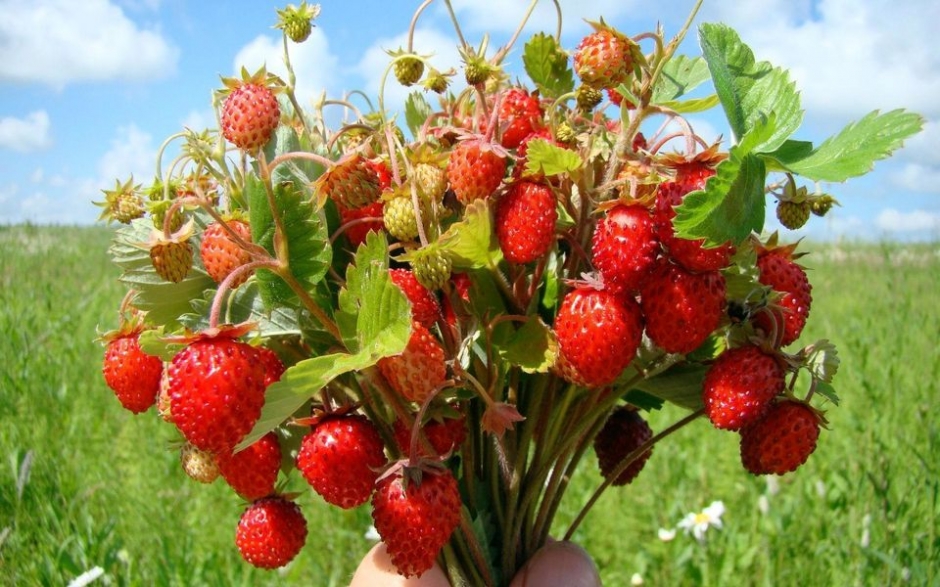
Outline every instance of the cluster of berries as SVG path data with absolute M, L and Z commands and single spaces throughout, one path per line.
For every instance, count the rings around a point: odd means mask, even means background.
M 615 486 L 630 483 L 645 465 L 656 439 L 632 399 L 637 386 L 674 366 L 700 369 L 693 405 L 719 429 L 740 431 L 742 465 L 753 474 L 783 474 L 801 465 L 815 448 L 823 416 L 809 402 L 818 381 L 829 382 L 834 360 L 823 344 L 786 352 L 801 334 L 811 308 L 811 287 L 793 246 L 758 236 L 720 243 L 682 236 L 673 220 L 689 194 L 701 194 L 728 155 L 682 126 L 686 151 L 663 153 L 673 137 L 639 132 L 646 117 L 679 115 L 652 102 L 651 85 L 664 44 L 647 57 L 635 41 L 600 22 L 569 56 L 551 36 L 539 35 L 527 48 L 555 67 L 534 89 L 508 82 L 500 62 L 464 47 L 467 88 L 457 96 L 448 90 L 453 73 L 425 67 L 427 59 L 408 50 L 393 52 L 390 69 L 404 86 L 420 83 L 440 95 L 441 107 L 434 111 L 419 92 L 410 105 L 420 117 L 409 140 L 383 112 L 372 113 L 330 135 L 304 117 L 289 86 L 264 71 L 227 80 L 219 98 L 219 132 L 188 133 L 172 179 L 160 178 L 144 192 L 130 180 L 106 192 L 104 216 L 127 224 L 114 249 L 131 287 L 119 329 L 105 336 L 104 378 L 124 406 L 136 414 L 153 407 L 179 431 L 183 469 L 204 484 L 221 477 L 249 504 L 238 525 L 235 543 L 247 562 L 266 569 L 285 565 L 299 552 L 307 537 L 305 517 L 279 477 L 296 470 L 326 502 L 346 509 L 370 503 L 376 528 L 400 574 L 417 577 L 432 567 L 464 516 L 478 516 L 480 504 L 461 501 L 492 481 L 482 478 L 513 462 L 532 467 L 498 480 L 525 479 L 512 495 L 536 495 L 490 508 L 529 507 L 511 517 L 522 522 L 557 508 L 539 505 L 546 479 L 569 464 L 553 462 L 593 443 L 601 473 Z M 348 372 L 335 363 L 318 369 L 336 374 L 306 394 L 302 407 L 273 423 L 262 416 L 275 390 L 290 387 L 291 367 L 340 348 L 354 356 L 363 346 L 337 316 L 357 252 L 377 243 L 393 257 L 368 284 L 392 282 L 410 306 L 406 344 Z M 508 577 L 545 538 L 527 528 L 508 528 L 488 538 L 503 553 L 502 570 Z M 302 42 L 317 11 L 305 3 L 280 13 L 285 35 Z M 556 423 L 573 404 L 555 399 L 566 393 L 584 399 L 573 415 L 590 420 L 570 439 Z M 811 393 L 798 399 L 794 386 L 801 368 L 812 374 Z M 555 84 L 568 77 L 572 85 L 564 100 Z M 288 454 L 282 440 L 303 434 Z M 238 325 L 222 323 L 227 315 L 244 316 Z M 500 461 L 491 467 L 479 463 L 486 456 Z M 521 429 L 512 443 L 503 435 Z

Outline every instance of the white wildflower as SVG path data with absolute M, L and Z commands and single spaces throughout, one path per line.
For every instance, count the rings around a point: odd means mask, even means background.
M 371 525 L 367 530 L 364 535 L 367 540 L 376 541 L 382 540 L 376 529 L 374 525 Z
M 676 529 L 673 528 L 671 529 L 660 528 L 658 531 L 658 537 L 661 541 L 666 542 L 670 541 L 674 539 L 676 535 Z
M 630 585 L 636 587 L 643 585 L 644 581 L 640 573 L 635 573 L 631 576 Z
M 688 514 L 678 523 L 678 527 L 683 529 L 687 534 L 690 533 L 699 541 L 703 541 L 708 528 L 713 526 L 720 529 L 722 526 L 721 516 L 725 513 L 725 507 L 722 501 L 715 501 L 698 513 L 693 512 Z

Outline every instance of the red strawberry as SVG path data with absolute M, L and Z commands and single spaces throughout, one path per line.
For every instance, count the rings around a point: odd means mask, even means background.
M 272 350 L 265 347 L 255 347 L 264 366 L 264 383 L 265 389 L 274 382 L 279 381 L 285 370 L 285 367 L 279 356 Z
M 767 410 L 776 396 L 785 389 L 785 371 L 777 359 L 752 344 L 724 351 L 708 369 L 703 382 L 703 399 L 707 416 L 717 429 L 738 430 L 758 420 Z
M 506 159 L 490 145 L 486 144 L 479 140 L 471 139 L 459 142 L 452 150 L 448 160 L 447 173 L 448 180 L 459 201 L 465 205 L 475 200 L 486 198 L 498 188 L 505 174 L 506 166 Z
M 420 576 L 432 567 L 441 549 L 448 540 L 460 521 L 462 507 L 457 482 L 448 469 L 424 471 L 420 476 L 413 476 L 407 472 L 390 474 L 379 481 L 372 499 L 372 515 L 375 527 L 386 546 L 390 557 L 399 574 L 406 577 Z
M 550 250 L 555 240 L 555 224 L 557 220 L 556 200 L 551 188 L 545 184 L 529 181 L 517 181 L 512 184 L 509 189 L 497 202 L 495 214 L 495 228 L 500 247 L 507 261 L 520 264 L 528 263 L 541 257 Z
M 646 321 L 646 335 L 659 347 L 669 353 L 690 353 L 700 346 L 720 324 L 725 305 L 726 288 L 724 278 L 719 272 L 693 273 L 662 259 L 649 276 L 641 292 L 641 305 Z
M 203 234 L 200 249 L 201 258 L 207 273 L 216 283 L 220 283 L 235 270 L 251 261 L 251 254 L 234 241 L 222 224 L 216 222 L 208 225 Z M 251 232 L 249 224 L 241 220 L 233 220 L 226 221 L 227 226 L 246 242 L 251 243 Z M 250 276 L 251 272 L 243 272 L 230 284 L 233 288 L 245 282 Z
M 646 206 L 620 204 L 609 210 L 605 216 L 598 222 L 593 236 L 592 255 L 594 265 L 603 277 L 605 285 L 615 291 L 635 291 L 640 288 L 653 267 L 657 258 L 659 247 L 652 215 Z
M 413 321 L 411 335 L 406 347 L 400 355 L 380 359 L 377 366 L 391 387 L 409 401 L 421 403 L 439 386 L 446 380 L 447 374 L 443 347 L 431 332 L 419 322 Z
M 637 449 L 652 437 L 652 430 L 639 413 L 631 407 L 624 406 L 612 411 L 593 443 L 601 474 L 608 480 L 620 463 L 632 452 Z M 639 474 L 652 452 L 651 448 L 637 458 L 613 481 L 611 485 L 620 486 L 628 484 Z
M 434 293 L 419 283 L 412 271 L 405 269 L 389 269 L 390 277 L 393 283 L 401 289 L 411 303 L 412 319 L 431 329 L 442 315 L 440 303 Z
M 761 419 L 741 430 L 740 451 L 743 467 L 754 475 L 767 474 L 781 475 L 793 471 L 803 464 L 815 450 L 820 430 L 820 418 L 814 410 L 805 403 L 794 401 L 782 401 L 772 405 Z
M 385 160 L 378 158 L 368 160 L 367 164 L 376 174 L 378 181 L 378 185 L 380 192 L 390 188 L 392 181 L 392 172 L 388 164 Z
M 272 496 L 255 501 L 244 511 L 237 526 L 235 542 L 242 557 L 257 568 L 273 569 L 285 566 L 297 555 L 305 543 L 308 531 L 306 521 L 299 507 L 293 502 L 279 496 Z
M 113 391 L 123 407 L 136 414 L 145 411 L 156 402 L 163 370 L 163 362 L 157 357 L 143 352 L 139 345 L 139 330 L 119 335 L 109 340 L 105 350 L 102 371 L 106 383 Z
M 167 368 L 168 388 L 173 422 L 191 443 L 202 450 L 217 453 L 229 452 L 252 429 L 260 414 L 264 399 L 265 368 L 255 348 L 221 334 L 216 336 L 204 336 L 191 343 L 176 355 Z
M 267 73 L 263 69 L 249 79 L 243 69 L 243 79 L 222 79 L 229 91 L 221 109 L 221 129 L 224 137 L 238 148 L 249 153 L 254 153 L 266 144 L 279 124 L 280 116 L 279 104 L 272 88 L 267 84 Z
M 542 110 L 537 95 L 532 95 L 525 89 L 521 87 L 511 87 L 504 92 L 499 106 L 498 121 L 501 133 L 499 142 L 506 148 L 516 148 L 529 135 L 540 128 L 542 124 Z
M 375 164 L 355 152 L 345 156 L 320 176 L 314 183 L 314 190 L 320 202 L 324 202 L 328 196 L 344 208 L 351 209 L 361 208 L 378 201 L 381 195 L 380 182 L 380 177 L 376 170 Z
M 295 464 L 313 489 L 329 503 L 345 509 L 353 508 L 366 502 L 371 494 L 380 469 L 386 462 L 382 439 L 372 422 L 363 416 L 355 414 L 324 416 L 302 440 Z
M 786 346 L 797 340 L 802 332 L 808 317 L 812 302 L 811 285 L 804 269 L 794 261 L 792 245 L 760 251 L 758 255 L 757 266 L 759 270 L 759 281 L 780 293 L 782 297 L 766 311 L 757 313 L 754 319 L 754 325 L 768 332 L 773 332 L 775 323 L 781 339 L 781 346 Z
M 234 453 L 230 452 L 219 454 L 216 459 L 219 470 L 222 476 L 235 492 L 248 501 L 253 501 L 274 493 L 277 478 L 281 463 L 281 450 L 277 433 L 270 432 L 243 450 Z
M 351 245 L 356 248 L 365 241 L 369 232 L 379 232 L 384 229 L 384 203 L 380 200 L 359 208 L 348 208 L 338 205 L 341 221 L 345 225 L 355 221 L 357 223 L 346 227 L 345 234 Z
M 596 89 L 614 88 L 627 81 L 633 70 L 632 41 L 627 37 L 611 28 L 599 23 L 591 23 L 595 30 L 583 38 L 575 51 L 573 58 L 574 70 L 583 83 Z
M 568 292 L 559 309 L 554 326 L 563 363 L 571 368 L 566 373 L 572 382 L 585 386 L 600 386 L 609 384 L 614 381 L 633 359 L 640 344 L 643 328 L 642 317 L 639 306 L 633 299 L 589 287 L 581 287 Z
M 428 420 L 421 428 L 421 433 L 427 440 L 435 454 L 429 454 L 419 438 L 418 444 L 418 454 L 413 456 L 435 456 L 444 455 L 460 446 L 468 435 L 464 416 L 456 418 L 444 418 L 440 420 Z M 403 421 L 396 419 L 393 425 L 393 431 L 396 442 L 400 450 L 407 455 L 410 449 L 412 429 L 405 425 Z
M 687 186 L 672 182 L 664 182 L 659 186 L 656 203 L 655 218 L 660 240 L 668 255 L 673 261 L 691 271 L 701 272 L 718 270 L 728 266 L 736 248 L 729 242 L 717 247 L 704 248 L 704 239 L 684 239 L 676 236 L 673 225 L 673 220 L 676 214 L 675 209 L 690 190 Z

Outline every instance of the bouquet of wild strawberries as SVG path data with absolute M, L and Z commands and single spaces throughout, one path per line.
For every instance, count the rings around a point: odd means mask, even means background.
M 249 504 L 238 525 L 235 544 L 250 564 L 271 569 L 290 562 L 307 540 L 305 517 L 277 479 L 295 469 L 325 501 L 345 509 L 370 504 L 376 528 L 398 573 L 415 577 L 440 564 L 452 584 L 505 585 L 548 539 L 551 522 L 573 473 L 592 450 L 605 481 L 569 530 L 568 539 L 602 490 L 634 480 L 659 440 L 703 414 L 719 429 L 739 433 L 743 468 L 755 474 L 782 474 L 798 468 L 815 449 L 824 414 L 810 400 L 836 402 L 831 382 L 838 363 L 834 348 L 824 340 L 793 350 L 811 310 L 811 288 L 795 246 L 761 234 L 769 195 L 781 223 L 792 230 L 837 203 L 797 180 L 838 182 L 864 173 L 921 127 L 921 117 L 900 111 L 873 113 L 817 146 L 791 138 L 802 122 L 799 96 L 785 71 L 759 60 L 728 26 L 707 23 L 698 30 L 703 57 L 675 55 L 687 28 L 670 40 L 660 30 L 631 37 L 599 21 L 570 53 L 550 34 L 535 34 L 521 52 L 529 85 L 510 81 L 502 62 L 519 34 L 493 54 L 467 44 L 456 22 L 464 80 L 408 46 L 391 52 L 388 72 L 413 91 L 400 118 L 380 108 L 364 114 L 345 100 L 323 101 L 305 112 L 295 97 L 288 47 L 305 39 L 320 7 L 303 4 L 279 11 L 289 80 L 245 71 L 218 93 L 219 130 L 175 134 L 181 152 L 146 189 L 129 180 L 106 192 L 103 217 L 121 222 L 111 252 L 128 288 L 118 329 L 105 335 L 104 377 L 123 405 L 136 413 L 155 408 L 180 434 L 183 469 L 206 484 L 220 476 Z M 721 106 L 734 136 L 728 145 L 705 143 L 683 116 Z M 642 413 L 669 401 L 688 408 L 689 416 L 654 435 Z M 356 117 L 336 130 L 327 129 L 324 112 L 337 106 Z M 714 93 L 688 94 L 709 81 Z

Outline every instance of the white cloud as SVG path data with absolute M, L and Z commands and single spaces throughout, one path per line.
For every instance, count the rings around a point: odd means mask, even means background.
M 0 149 L 7 149 L 20 152 L 31 152 L 40 150 L 50 147 L 52 143 L 50 135 L 50 119 L 45 109 L 32 112 L 23 118 L 8 117 L 0 118 Z
M 466 25 L 468 29 L 477 31 L 511 33 L 518 27 L 530 2 L 518 1 L 508 2 L 504 0 L 453 0 L 452 4 L 462 25 Z M 596 20 L 602 15 L 608 23 L 634 11 L 640 3 L 634 0 L 559 0 L 564 17 L 563 29 L 566 33 L 578 29 L 587 30 L 583 19 Z M 539 2 L 526 24 L 526 31 L 543 31 L 554 33 L 558 27 L 556 10 L 553 2 Z M 471 44 L 475 44 L 475 40 L 467 39 Z
M 706 18 L 715 16 L 733 26 L 761 60 L 766 60 L 790 70 L 802 94 L 802 100 L 810 115 L 833 116 L 841 121 L 858 117 L 872 110 L 905 107 L 930 116 L 940 115 L 940 53 L 931 49 L 940 15 L 940 4 L 932 0 L 909 0 L 905 2 L 886 0 L 827 0 L 795 2 L 784 0 L 760 0 L 745 2 L 737 0 L 721 0 L 710 6 Z
M 206 110 L 191 110 L 182 121 L 181 126 L 197 132 L 207 129 L 217 129 L 218 125 L 214 111 L 211 109 Z
M 907 163 L 891 174 L 891 180 L 897 187 L 914 192 L 923 193 L 931 193 L 940 194 L 940 168 L 916 163 Z
M 892 208 L 881 210 L 875 220 L 876 226 L 881 230 L 887 232 L 900 232 L 904 233 L 915 232 L 921 232 L 940 233 L 940 213 L 923 210 L 915 210 L 908 212 L 903 212 Z
M 301 106 L 306 107 L 311 101 L 318 100 L 324 89 L 329 97 L 335 97 L 336 92 L 341 90 L 337 81 L 343 77 L 338 65 L 338 59 L 330 50 L 327 37 L 320 28 L 314 28 L 309 38 L 303 44 L 290 44 L 290 60 L 297 79 L 296 94 Z M 260 35 L 236 53 L 233 66 L 233 76 L 244 66 L 251 74 L 263 65 L 270 71 L 287 81 L 287 70 L 283 60 L 283 46 L 281 37 Z
M 72 82 L 108 80 L 148 80 L 166 76 L 174 72 L 179 53 L 158 31 L 141 28 L 126 17 L 123 10 L 108 0 L 3 0 L 4 15 L 0 22 L 0 80 L 19 83 L 40 83 L 60 89 Z
M 145 183 L 152 181 L 155 171 L 156 149 L 151 135 L 141 130 L 133 124 L 118 128 L 114 137 L 111 142 L 111 147 L 100 159 L 98 165 L 98 175 L 105 185 L 111 187 L 116 179 L 125 180 L 132 175 L 137 181 Z

